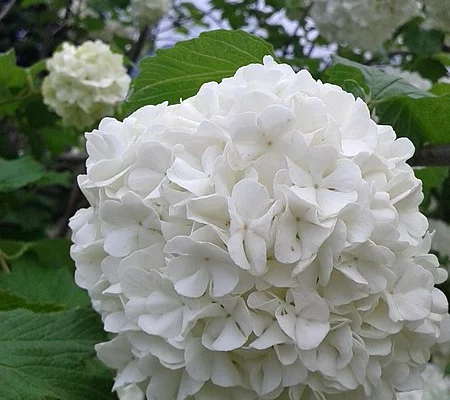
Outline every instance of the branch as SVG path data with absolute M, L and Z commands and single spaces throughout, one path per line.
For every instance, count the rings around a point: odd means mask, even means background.
M 4 273 L 8 274 L 12 273 L 11 272 L 7 263 L 4 257 L 5 256 L 3 252 L 0 249 L 0 269 L 3 270 Z
M 128 56 L 133 65 L 134 66 L 137 62 L 138 61 L 144 47 L 147 42 L 151 37 L 152 30 L 152 26 L 150 25 L 146 25 L 140 32 L 139 38 L 138 39 L 134 46 L 130 51 Z M 152 41 L 153 43 L 153 39 L 152 37 Z
M 84 171 L 84 165 L 77 168 L 74 172 L 74 180 L 67 204 L 64 214 L 58 223 L 55 229 L 49 236 L 52 238 L 58 238 L 65 237 L 69 229 L 68 224 L 69 220 L 75 213 L 79 207 L 79 204 L 83 197 L 82 193 L 78 185 L 77 179 L 78 175 Z
M 418 155 L 411 160 L 410 164 L 414 166 L 450 166 L 450 144 L 443 145 L 431 145 L 425 146 L 419 151 Z
M 11 0 L 10 2 L 6 4 L 6 5 L 2 10 L 0 13 L 0 22 L 3 18 L 7 17 L 6 16 L 12 8 L 16 2 L 16 0 Z

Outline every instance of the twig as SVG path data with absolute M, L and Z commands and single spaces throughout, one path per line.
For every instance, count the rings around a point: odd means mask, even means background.
M 16 2 L 16 0 L 11 0 L 10 2 L 6 4 L 6 5 L 2 10 L 0 13 L 0 22 L 3 18 L 7 17 L 6 16 L 12 8 Z
M 422 147 L 422 148 L 417 156 L 411 160 L 410 164 L 416 166 L 450 166 L 450 144 L 443 145 L 430 145 Z
M 88 156 L 85 152 L 76 153 L 70 152 L 66 152 L 64 153 L 63 153 L 58 157 L 57 162 L 60 162 L 74 164 L 80 164 L 80 163 L 84 164 Z
M 0 269 L 4 271 L 5 273 L 10 274 L 11 272 L 6 261 L 4 257 L 4 253 L 0 250 Z
M 130 61 L 132 62 L 133 66 L 136 64 L 147 41 L 150 39 L 152 31 L 152 26 L 150 25 L 146 25 L 140 32 L 139 38 L 138 39 L 134 47 L 130 50 L 129 57 Z M 152 39 L 151 37 L 152 41 L 153 43 L 153 37 Z

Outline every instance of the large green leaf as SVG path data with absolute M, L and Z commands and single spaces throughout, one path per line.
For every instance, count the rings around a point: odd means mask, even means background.
M 91 360 L 95 357 L 94 344 L 106 340 L 99 317 L 92 311 L 85 309 L 47 313 L 36 313 L 22 309 L 15 311 L 0 311 L 0 346 L 1 350 L 0 367 L 0 399 L 5 400 L 72 400 L 109 400 L 117 398 L 111 392 L 112 381 L 110 372 L 103 368 L 92 368 Z
M 352 81 L 357 82 L 366 93 L 368 102 L 374 105 L 379 101 L 388 98 L 401 95 L 413 98 L 433 97 L 433 95 L 417 88 L 408 83 L 405 79 L 395 76 L 387 74 L 373 67 L 363 65 L 337 56 L 333 56 L 334 65 L 327 69 L 326 73 L 329 82 L 343 87 L 347 81 Z
M 172 49 L 156 50 L 156 56 L 144 59 L 140 64 L 140 72 L 133 84 L 131 93 L 125 105 L 126 111 L 131 112 L 145 105 L 156 104 L 166 101 L 170 103 L 176 103 L 197 93 L 201 85 L 210 81 L 220 81 L 224 78 L 232 76 L 239 67 L 253 63 L 261 63 L 263 56 L 273 54 L 273 49 L 271 45 L 259 38 L 242 31 L 217 30 L 209 32 L 202 33 L 199 38 L 177 43 Z
M 64 239 L 46 240 L 27 245 L 25 254 L 15 258 L 9 256 L 10 260 L 11 274 L 0 273 L 0 289 L 5 289 L 31 302 L 50 304 L 63 308 L 85 307 L 90 305 L 90 301 L 85 291 L 76 286 L 73 279 L 73 263 L 70 259 L 68 242 Z M 8 254 L 7 250 L 2 251 Z M 9 244 L 9 249 L 13 248 Z
M 417 146 L 425 143 L 434 144 L 443 144 L 450 143 L 450 95 L 439 97 L 431 97 L 415 99 L 404 96 L 399 96 L 388 99 L 377 106 L 376 112 L 380 119 L 380 123 L 392 125 L 399 136 L 408 136 Z
M 52 303 L 46 303 L 30 301 L 24 297 L 14 294 L 9 291 L 5 289 L 0 289 L 0 311 L 7 311 L 16 309 L 21 308 L 30 310 L 36 312 L 48 312 L 59 311 L 63 310 L 63 307 Z
M 42 165 L 33 159 L 27 156 L 26 156 L 10 161 L 0 159 L 0 192 L 4 192 L 17 189 L 25 186 L 30 183 L 36 182 L 44 176 L 45 171 Z

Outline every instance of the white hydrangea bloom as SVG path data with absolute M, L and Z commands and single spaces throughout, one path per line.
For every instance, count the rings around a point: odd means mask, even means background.
M 423 0 L 423 4 L 425 9 L 425 16 L 424 27 L 431 29 L 436 29 L 440 30 L 444 32 L 450 32 L 450 6 L 448 2 L 444 0 Z
M 77 47 L 68 43 L 64 43 L 61 51 L 57 51 L 47 62 L 47 67 L 49 74 L 44 80 L 42 87 L 44 102 L 60 116 L 66 124 L 81 128 L 91 125 L 103 117 L 114 112 L 114 107 L 125 99 L 131 81 L 123 64 L 123 56 L 113 53 L 107 44 L 98 41 L 87 41 Z
M 396 76 L 404 79 L 413 86 L 417 88 L 422 90 L 427 91 L 432 88 L 432 82 L 428 79 L 422 77 L 419 73 L 411 71 L 404 70 L 400 68 L 391 66 L 385 66 L 380 69 L 387 74 Z
M 392 36 L 397 28 L 419 14 L 420 10 L 417 0 L 314 0 L 311 12 L 311 16 L 317 25 L 321 34 L 329 41 L 335 43 L 344 43 L 354 47 L 373 51 L 379 49 L 383 42 Z
M 131 0 L 131 14 L 133 19 L 138 25 L 143 26 L 157 22 L 164 14 L 168 12 L 172 5 L 172 0 Z
M 233 77 L 203 85 L 197 95 L 176 105 L 145 106 L 121 122 L 106 117 L 97 130 L 87 134 L 87 172 L 78 181 L 91 206 L 76 213 L 70 224 L 73 231 L 71 254 L 77 265 L 76 283 L 89 291 L 95 309 L 101 314 L 107 331 L 117 334 L 113 340 L 97 345 L 98 357 L 118 372 L 114 388 L 125 398 L 170 400 L 255 399 L 308 400 L 394 400 L 397 393 L 422 388 L 420 375 L 430 356 L 431 345 L 447 340 L 450 332 L 447 298 L 433 285 L 445 281 L 447 272 L 439 268 L 437 258 L 429 253 L 431 241 L 426 218 L 417 209 L 422 198 L 421 183 L 406 162 L 415 149 L 407 138 L 397 139 L 392 128 L 374 123 L 365 104 L 337 86 L 315 81 L 307 71 L 296 72 L 266 56 L 263 65 L 253 64 L 239 69 Z

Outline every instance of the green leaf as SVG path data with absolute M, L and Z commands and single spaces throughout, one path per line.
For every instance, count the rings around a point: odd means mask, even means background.
M 434 94 L 439 96 L 446 95 L 450 95 L 450 84 L 446 83 L 437 83 L 435 84 L 434 84 L 430 91 Z
M 420 76 L 427 79 L 432 81 L 432 82 L 436 81 L 443 76 L 447 75 L 447 70 L 442 62 L 433 57 L 425 57 L 427 58 L 418 57 L 411 62 L 405 65 L 405 69 L 418 72 Z
M 437 30 L 427 30 L 421 29 L 417 26 L 413 26 L 406 30 L 403 37 L 404 39 L 404 44 L 413 52 L 421 55 L 438 53 L 441 49 L 443 44 L 444 38 L 444 34 Z
M 326 70 L 326 74 L 329 82 L 341 86 L 347 80 L 352 80 L 357 82 L 369 96 L 370 102 L 374 104 L 381 100 L 400 95 L 407 96 L 413 98 L 434 97 L 430 93 L 423 91 L 413 86 L 402 78 L 387 74 L 373 67 L 366 66 L 346 59 L 338 56 L 334 56 L 332 61 L 336 64 Z
M 157 50 L 155 57 L 145 58 L 140 64 L 140 73 L 134 81 L 131 93 L 125 105 L 126 111 L 129 113 L 145 105 L 157 104 L 167 101 L 172 104 L 196 94 L 203 83 L 211 81 L 220 81 L 224 78 L 232 76 L 238 68 L 253 63 L 260 63 L 265 55 L 273 55 L 273 49 L 271 45 L 259 38 L 242 31 L 218 30 L 202 33 L 199 38 L 177 43 L 172 49 Z
M 442 52 L 441 53 L 435 54 L 433 57 L 438 60 L 444 65 L 446 66 L 450 66 L 450 53 Z
M 11 88 L 20 87 L 27 83 L 27 75 L 25 70 L 16 66 L 16 57 L 14 49 L 12 49 L 5 53 L 0 53 L 0 93 L 5 93 L 7 88 Z
M 444 181 L 448 175 L 450 169 L 446 167 L 427 167 L 423 168 L 415 169 L 415 173 L 416 177 L 420 179 L 423 185 L 424 199 L 422 206 L 428 207 L 430 197 L 430 193 L 433 189 L 439 191 L 442 186 Z
M 58 246 L 56 243 L 54 247 L 48 245 L 46 250 L 48 253 L 44 259 L 47 262 L 49 258 L 53 258 L 52 264 L 59 264 L 59 266 L 44 264 L 42 260 L 44 249 L 41 249 L 40 258 L 37 253 L 29 252 L 25 253 L 22 257 L 15 259 L 10 262 L 11 274 L 0 273 L 0 287 L 9 291 L 14 294 L 22 297 L 31 302 L 51 304 L 68 309 L 78 307 L 89 307 L 90 301 L 85 291 L 77 287 L 73 279 L 73 275 L 70 269 L 64 264 L 68 262 L 60 259 L 61 251 L 58 251 Z
M 80 143 L 79 139 L 81 135 L 79 131 L 78 132 L 74 129 L 67 127 L 47 126 L 40 129 L 39 133 L 45 142 L 46 146 L 53 156 L 57 156 L 65 150 L 78 145 Z
M 27 73 L 25 69 L 16 66 L 16 58 L 14 50 L 10 50 L 5 53 L 0 53 L 0 117 L 14 113 L 16 109 L 20 107 L 20 101 L 28 90 L 28 86 Z
M 14 160 L 8 161 L 0 159 L 0 192 L 4 192 L 14 190 L 20 188 L 37 181 L 44 176 L 45 171 L 42 165 L 30 157 L 28 155 Z
M 71 173 L 68 171 L 47 171 L 43 177 L 36 183 L 38 187 L 55 186 L 61 186 L 67 188 L 71 187 Z
M 36 312 L 45 312 L 62 311 L 63 307 L 50 303 L 32 302 L 21 296 L 14 294 L 9 291 L 4 289 L 0 289 L 0 311 L 5 311 L 14 310 L 20 308 L 27 309 Z
M 0 346 L 1 350 L 0 367 L 0 399 L 5 400 L 36 400 L 41 399 L 62 400 L 109 400 L 117 398 L 111 392 L 112 381 L 111 376 L 104 368 L 93 368 L 90 362 L 94 357 L 94 344 L 106 340 L 99 317 L 92 311 L 86 309 L 47 313 L 35 313 L 23 309 L 0 312 Z
M 380 123 L 392 125 L 398 136 L 405 136 L 410 138 L 417 146 L 425 143 L 432 144 L 445 144 L 450 143 L 450 96 L 422 98 L 415 99 L 404 96 L 399 96 L 388 99 L 376 107 L 376 112 L 380 119 Z
M 48 267 L 53 268 L 57 268 L 63 266 L 69 269 L 69 270 L 74 268 L 74 263 L 70 256 L 71 241 L 67 239 L 61 238 L 57 238 L 55 239 L 43 239 L 36 242 L 35 243 L 32 249 L 37 255 L 40 262 Z
M 8 260 L 12 260 L 16 259 L 20 257 L 27 251 L 35 245 L 31 242 L 26 242 L 10 240 L 0 240 L 0 252 L 4 259 Z

